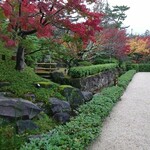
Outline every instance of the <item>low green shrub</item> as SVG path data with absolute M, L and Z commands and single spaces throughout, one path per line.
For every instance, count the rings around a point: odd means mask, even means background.
M 112 63 L 118 63 L 118 60 L 114 58 L 103 58 L 99 57 L 101 58 L 95 58 L 93 62 L 95 64 L 99 64 Z
M 120 68 L 124 71 L 127 71 L 127 66 L 125 62 L 123 62 L 120 64 Z
M 100 94 L 96 94 L 91 101 L 79 107 L 78 111 L 79 115 L 71 120 L 70 122 L 63 126 L 60 126 L 53 130 L 53 134 L 50 136 L 45 134 L 43 138 L 41 139 L 33 139 L 30 143 L 26 143 L 26 144 L 22 146 L 21 150 L 42 150 L 40 149 L 47 150 L 64 150 L 68 149 L 77 150 L 83 150 L 98 136 L 102 126 L 102 121 L 108 116 L 114 105 L 122 94 L 124 90 L 120 87 L 111 87 L 103 90 Z
M 133 69 L 137 71 L 138 72 L 150 72 L 150 64 L 127 64 L 127 70 L 133 70 Z
M 130 63 L 125 66 L 127 66 L 127 70 L 136 70 L 138 73 L 139 69 L 139 65 L 137 64 L 132 64 Z
M 101 95 L 103 95 L 107 97 L 111 98 L 111 99 L 114 103 L 118 101 L 122 94 L 124 90 L 122 87 L 114 86 L 110 87 L 109 87 L 102 90 Z
M 108 97 L 100 95 L 99 96 L 95 96 L 93 99 L 93 100 L 86 104 L 81 106 L 79 109 L 80 114 L 81 113 L 87 114 L 87 115 L 95 113 L 93 114 L 100 116 L 101 120 L 102 120 L 107 117 L 109 113 L 114 105 L 113 101 Z
M 136 70 L 130 70 L 128 71 L 124 74 L 119 77 L 118 80 L 118 86 L 125 88 L 126 88 L 129 83 L 132 79 L 132 78 L 136 72 Z
M 87 76 L 96 74 L 102 71 L 103 71 L 116 68 L 116 67 L 119 65 L 115 63 L 111 63 L 109 64 L 94 65 L 90 66 L 78 67 L 73 67 L 69 69 L 69 72 L 68 72 L 71 77 L 76 78 L 85 77 Z
M 87 61 L 80 61 L 82 62 L 78 62 L 79 66 L 89 66 L 93 65 L 91 62 Z

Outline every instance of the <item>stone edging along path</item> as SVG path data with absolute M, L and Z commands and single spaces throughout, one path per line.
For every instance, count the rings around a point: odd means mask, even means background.
M 89 148 L 89 150 L 150 150 L 150 73 L 147 73 L 143 72 L 141 73 L 137 73 L 132 80 L 121 98 L 121 102 L 120 100 L 113 109 L 109 117 L 107 117 L 107 118 L 103 124 L 102 132 L 100 136 L 98 138 Z

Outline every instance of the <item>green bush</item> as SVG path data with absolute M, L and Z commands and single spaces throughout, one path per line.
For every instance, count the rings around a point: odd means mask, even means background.
M 133 69 L 137 71 L 138 72 L 150 72 L 150 64 L 128 64 L 127 66 L 127 70 L 133 70 Z
M 93 63 L 95 64 L 99 64 L 112 63 L 118 63 L 118 60 L 114 58 L 95 58 Z
M 130 63 L 125 66 L 127 66 L 127 70 L 136 70 L 138 73 L 139 69 L 139 65 L 137 64 L 132 64 Z
M 127 67 L 125 62 L 123 62 L 120 64 L 120 68 L 124 71 L 127 71 Z
M 60 126 L 53 130 L 53 134 L 50 136 L 45 134 L 45 136 L 41 139 L 35 139 L 33 140 L 29 143 L 27 143 L 23 146 L 22 146 L 21 150 L 41 150 L 39 149 L 48 150 L 64 150 L 68 149 L 77 150 L 83 150 L 98 136 L 102 126 L 102 121 L 108 116 L 114 105 L 122 94 L 124 90 L 120 87 L 111 87 L 103 90 L 100 94 L 96 94 L 91 101 L 79 107 L 78 111 L 79 115 L 71 120 L 70 122 L 63 126 Z
M 86 77 L 87 76 L 96 74 L 102 71 L 103 71 L 116 68 L 118 65 L 119 64 L 113 63 L 109 63 L 111 64 L 106 64 L 96 65 L 81 67 L 73 67 L 69 69 L 69 75 L 74 78 Z
M 80 61 L 82 62 L 78 62 L 79 66 L 89 66 L 93 65 L 91 62 L 87 61 Z
M 124 89 L 121 87 L 115 86 L 111 86 L 113 87 L 110 87 L 103 89 L 101 93 L 100 94 L 105 96 L 111 98 L 111 99 L 114 103 L 118 101 L 121 96 L 122 92 L 123 94 Z
M 132 78 L 136 72 L 136 70 L 130 70 L 128 71 L 124 74 L 118 78 L 118 86 L 120 86 L 124 88 L 126 88 L 129 83 L 132 79 Z

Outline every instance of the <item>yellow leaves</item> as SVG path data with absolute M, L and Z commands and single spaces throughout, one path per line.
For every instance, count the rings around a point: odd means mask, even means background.
M 150 49 L 148 47 L 148 39 L 144 39 L 140 38 L 142 39 L 135 37 L 137 38 L 133 38 L 129 40 L 127 44 L 130 46 L 130 50 L 129 54 L 136 53 L 146 54 L 150 52 Z

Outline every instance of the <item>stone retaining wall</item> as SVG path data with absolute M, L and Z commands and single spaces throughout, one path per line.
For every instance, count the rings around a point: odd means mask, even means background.
M 80 78 L 65 78 L 65 77 L 60 75 L 60 76 L 55 74 L 54 77 L 53 79 L 52 77 L 52 81 L 62 84 L 67 84 L 80 89 L 83 91 L 87 91 L 94 92 L 103 88 L 104 87 L 106 87 L 111 84 L 114 84 L 116 77 L 117 76 L 119 75 L 119 70 L 117 69 L 112 69 L 114 70 L 110 70 L 102 72 L 101 72 L 98 74 L 86 77 Z M 57 79 L 56 77 L 57 75 Z
M 72 79 L 71 78 L 71 82 L 70 82 L 72 86 L 76 87 L 84 91 L 87 91 L 94 92 L 94 91 L 102 89 L 102 88 L 107 86 L 111 84 L 114 84 L 115 81 L 117 76 L 119 75 L 119 71 L 116 69 L 114 70 L 105 71 L 95 75 L 82 78 Z

